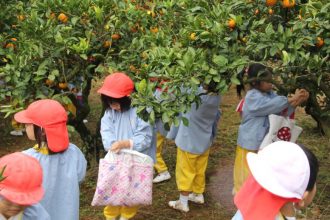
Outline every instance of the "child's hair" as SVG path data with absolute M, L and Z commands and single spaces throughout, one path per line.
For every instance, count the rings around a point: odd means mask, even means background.
M 317 175 L 319 170 L 319 165 L 318 160 L 314 154 L 314 153 L 304 146 L 303 145 L 299 145 L 306 155 L 308 159 L 310 170 L 310 174 L 309 181 L 307 186 L 306 191 L 312 191 L 314 186 L 316 182 Z
M 41 148 L 43 143 L 46 143 L 47 145 L 47 138 L 45 134 L 44 134 L 42 129 L 41 127 L 34 124 L 33 123 L 34 133 L 38 146 L 39 150 Z M 48 147 L 48 152 L 51 156 L 51 154 L 55 154 L 57 153 L 55 152 L 54 152 L 50 149 Z M 58 153 L 65 152 L 63 151 L 59 152 L 56 152 Z
M 131 98 L 127 96 L 120 98 L 115 98 L 107 96 L 103 94 L 101 94 L 101 97 L 102 103 L 105 109 L 106 109 L 110 108 L 110 104 L 115 103 L 119 103 L 122 112 L 129 110 L 131 106 Z
M 271 81 L 271 79 L 273 72 L 271 68 L 259 63 L 253 63 L 251 64 L 250 64 L 247 70 L 247 82 L 248 82 L 251 88 L 259 89 L 258 88 L 263 80 L 267 82 Z M 240 98 L 241 96 L 241 91 L 243 90 L 245 91 L 244 83 L 243 79 L 244 79 L 245 72 L 246 70 L 244 69 L 238 74 L 238 78 L 240 82 L 240 85 L 237 85 L 236 90 L 237 90 L 237 94 Z

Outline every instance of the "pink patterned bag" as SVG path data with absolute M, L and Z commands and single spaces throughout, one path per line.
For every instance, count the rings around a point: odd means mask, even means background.
M 148 205 L 152 204 L 152 190 L 153 168 L 153 159 L 147 155 L 137 152 L 138 151 L 123 149 L 117 155 L 116 153 L 108 152 L 104 159 L 100 160 L 97 184 L 96 190 L 92 202 L 92 206 L 104 206 L 108 205 L 117 206 L 125 206 Z

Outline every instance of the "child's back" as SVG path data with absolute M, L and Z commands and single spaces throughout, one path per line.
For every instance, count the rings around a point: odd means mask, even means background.
M 52 219 L 57 220 L 79 220 L 79 184 L 83 179 L 85 175 L 87 162 L 84 156 L 77 146 L 69 143 L 68 131 L 66 126 L 67 118 L 67 114 L 64 108 L 57 101 L 45 99 L 34 102 L 25 110 L 15 114 L 15 120 L 25 124 L 28 138 L 32 140 L 36 140 L 37 144 L 34 148 L 29 149 L 23 152 L 34 157 L 39 161 L 43 169 L 43 186 L 45 189 L 45 195 L 41 203 L 49 213 Z
M 71 220 L 79 219 L 79 184 L 84 178 L 86 170 L 86 161 L 82 153 L 78 147 L 70 143 L 68 149 L 62 153 L 48 155 L 36 148 L 31 148 L 23 152 L 36 158 L 40 163 L 43 169 L 44 174 L 43 181 L 43 185 L 46 193 L 44 197 L 40 202 L 49 213 L 52 219 Z

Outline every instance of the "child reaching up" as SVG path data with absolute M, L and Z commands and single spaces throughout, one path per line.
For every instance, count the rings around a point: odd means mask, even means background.
M 318 161 L 314 154 L 306 148 L 290 142 L 281 141 L 277 141 L 265 147 L 256 154 L 251 152 L 247 154 L 247 161 L 251 174 L 233 200 L 239 210 L 231 220 L 295 220 L 295 209 L 300 209 L 309 205 L 312 201 L 316 192 L 316 181 L 318 170 Z
M 45 209 L 38 203 L 44 196 L 44 190 L 42 187 L 42 169 L 38 161 L 34 158 L 19 152 L 9 154 L 0 158 L 0 170 L 4 170 L 2 174 L 2 178 L 0 184 L 0 220 L 51 220 Z
M 155 147 L 152 141 L 153 139 L 153 127 L 148 123 L 137 117 L 136 108 L 131 107 L 131 100 L 130 96 L 134 89 L 134 83 L 126 74 L 119 72 L 107 76 L 102 86 L 98 91 L 101 95 L 101 99 L 106 110 L 101 120 L 101 132 L 102 140 L 105 150 L 117 153 L 122 149 L 132 149 L 145 154 L 149 156 L 155 160 Z M 113 220 L 120 216 L 120 220 L 130 219 L 136 215 L 138 208 L 137 206 L 130 207 L 128 206 L 115 206 L 107 205 L 104 210 L 104 214 L 107 220 Z
M 56 101 L 48 99 L 32 102 L 27 109 L 15 114 L 15 120 L 25 125 L 27 135 L 30 140 L 34 140 L 38 143 L 33 147 L 23 152 L 37 159 L 40 163 L 43 169 L 43 186 L 45 190 L 45 195 L 41 203 L 50 215 L 53 220 L 79 220 L 79 184 L 84 178 L 86 171 L 87 162 L 83 154 L 77 146 L 69 142 L 69 138 L 66 125 L 67 121 L 67 113 L 60 103 Z
M 249 174 L 248 167 L 246 161 L 246 154 L 249 152 L 257 152 L 261 143 L 263 140 L 269 128 L 269 123 L 268 116 L 271 114 L 281 114 L 285 109 L 288 116 L 293 112 L 295 107 L 301 104 L 307 100 L 309 95 L 307 91 L 303 89 L 297 90 L 295 94 L 291 97 L 280 96 L 274 93 L 272 81 L 272 70 L 262 64 L 254 63 L 249 66 L 247 72 L 247 80 L 251 88 L 246 94 L 242 110 L 242 116 L 241 123 L 239 127 L 235 161 L 234 168 L 234 186 L 233 193 L 235 194 L 240 188 Z

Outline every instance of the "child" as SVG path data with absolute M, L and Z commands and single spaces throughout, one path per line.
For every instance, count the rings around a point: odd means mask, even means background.
M 107 76 L 102 86 L 97 93 L 101 93 L 101 97 L 103 104 L 107 109 L 101 120 L 101 132 L 102 140 L 105 150 L 109 151 L 110 150 L 116 153 L 123 149 L 127 148 L 135 150 L 145 154 L 151 157 L 155 160 L 155 147 L 152 143 L 153 137 L 153 127 L 148 123 L 137 116 L 136 109 L 131 107 L 131 100 L 130 95 L 134 89 L 134 83 L 126 74 L 119 72 Z M 129 219 L 133 217 L 137 212 L 138 207 L 112 206 L 105 206 L 104 213 L 107 220 L 116 219 L 119 215 L 121 220 Z
M 179 126 L 175 141 L 177 148 L 176 177 L 177 186 L 180 193 L 179 200 L 168 202 L 169 206 L 175 209 L 185 212 L 189 212 L 188 200 L 200 204 L 204 204 L 204 198 L 203 194 L 205 190 L 205 173 L 208 161 L 209 153 L 209 149 L 216 135 L 216 130 L 220 115 L 219 107 L 220 103 L 220 94 L 210 92 L 205 88 L 199 87 L 199 94 L 202 101 L 197 109 L 196 104 L 192 105 L 190 112 L 182 115 L 189 120 L 189 125 L 185 126 L 182 121 Z
M 154 167 L 158 174 L 157 175 L 153 180 L 153 183 L 159 183 L 170 179 L 171 177 L 165 162 L 163 159 L 162 154 L 163 147 L 165 142 L 165 138 L 168 132 L 166 130 L 161 120 L 159 118 L 156 122 L 156 162 L 154 166 Z M 162 91 L 161 88 L 157 88 L 154 94 L 157 100 L 161 100 L 161 95 Z
M 32 148 L 23 152 L 34 157 L 40 162 L 43 169 L 43 186 L 45 189 L 45 195 L 41 203 L 49 213 L 52 219 L 71 220 L 79 220 L 79 184 L 84 178 L 86 171 L 87 162 L 83 154 L 78 147 L 73 144 L 69 143 L 68 131 L 66 126 L 67 118 L 67 113 L 58 101 L 47 99 L 36 101 L 29 105 L 27 109 L 15 114 L 15 120 L 25 124 L 27 136 L 31 140 L 36 140 L 37 144 Z
M 250 65 L 247 71 L 247 79 L 252 89 L 247 92 L 244 101 L 241 124 L 239 127 L 235 161 L 234 170 L 234 185 L 233 194 L 235 194 L 239 189 L 248 176 L 249 172 L 246 162 L 246 154 L 249 152 L 256 152 L 259 148 L 260 145 L 268 130 L 269 126 L 268 116 L 271 114 L 280 114 L 282 111 L 287 109 L 287 115 L 289 115 L 293 112 L 295 107 L 307 100 L 308 96 L 308 92 L 303 89 L 295 91 L 297 92 L 290 98 L 276 95 L 272 90 L 273 84 L 271 83 L 272 77 L 272 70 L 261 64 L 256 63 Z
M 42 169 L 38 161 L 34 158 L 19 152 L 9 154 L 0 158 L 0 170 L 4 169 L 0 184 L 0 220 L 51 220 L 45 209 L 38 203 L 42 198 L 44 194 L 44 190 L 42 187 Z
M 314 154 L 306 148 L 290 142 L 278 141 L 267 146 L 256 154 L 251 152 L 247 156 L 247 161 L 251 174 L 240 190 L 236 195 L 234 201 L 239 210 L 231 220 L 295 220 L 295 208 L 303 208 L 310 204 L 316 193 L 316 179 L 318 171 L 318 161 Z

